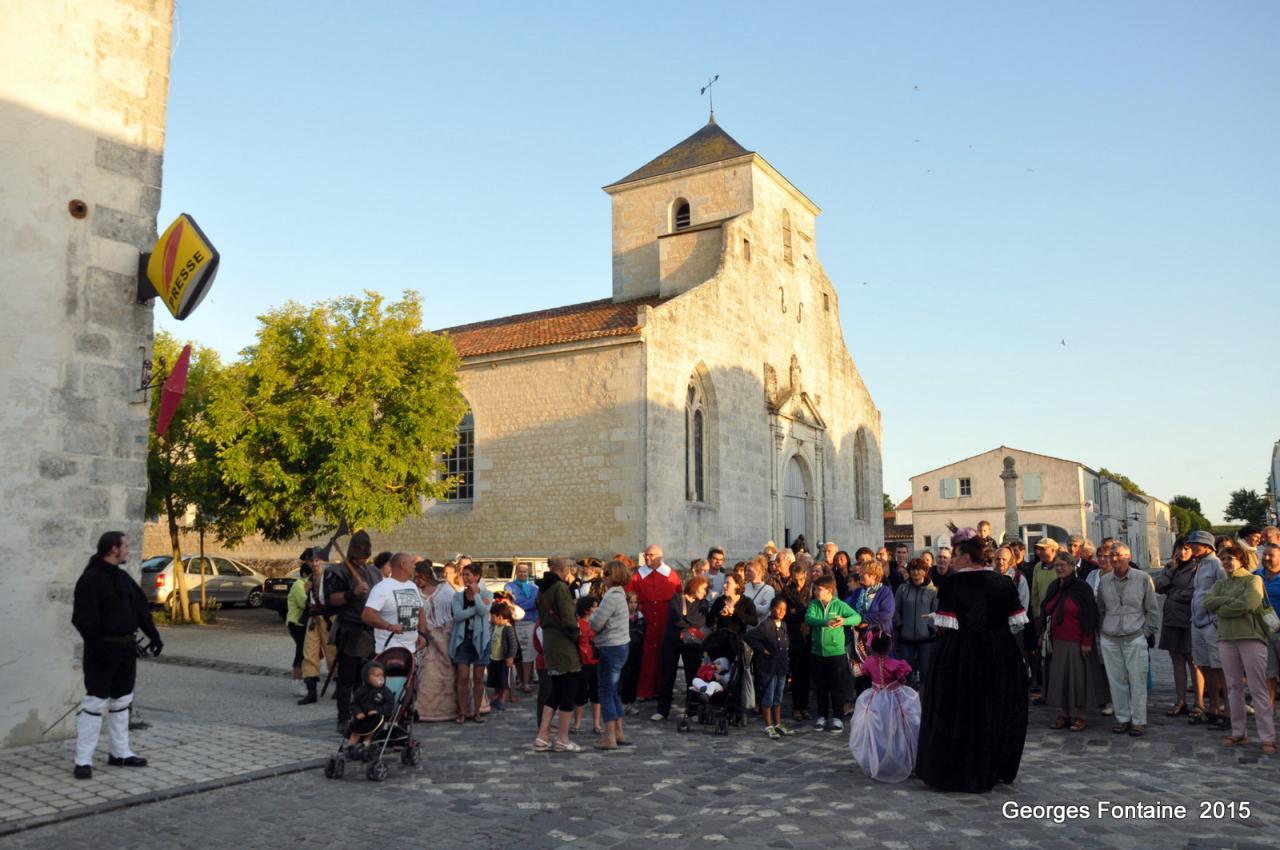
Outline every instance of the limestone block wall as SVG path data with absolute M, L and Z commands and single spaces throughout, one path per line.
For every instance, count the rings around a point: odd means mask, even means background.
M 616 302 L 659 294 L 660 266 L 658 236 L 673 232 L 672 205 L 680 197 L 690 203 L 691 227 L 733 216 L 752 208 L 751 155 L 666 176 L 640 181 L 612 190 L 613 297 Z
M 512 554 L 547 556 L 559 554 L 605 556 L 615 552 L 638 553 L 643 525 L 644 455 L 643 348 L 633 339 L 469 360 L 461 369 L 462 389 L 475 417 L 476 494 L 472 504 L 432 503 L 422 514 L 383 535 L 374 535 L 376 545 L 442 557 L 461 551 L 481 555 Z
M 880 417 L 843 341 L 836 295 L 812 248 L 813 208 L 761 161 L 753 166 L 753 209 L 725 225 L 720 269 L 716 277 L 653 309 L 645 328 L 649 404 L 648 437 L 647 539 L 662 544 L 674 560 L 701 557 L 712 543 L 722 545 L 734 559 L 757 552 L 778 526 L 771 491 L 775 450 L 765 407 L 764 362 L 771 363 L 785 383 L 792 354 L 797 355 L 804 389 L 813 396 L 826 423 L 823 472 L 823 503 L 815 532 L 851 550 L 862 545 L 878 545 L 882 538 Z M 704 373 L 713 405 L 711 490 L 707 505 L 685 501 L 684 397 L 695 369 Z M 861 430 L 867 446 L 861 510 L 855 502 L 855 435 Z M 783 261 L 781 209 L 791 212 L 793 262 Z
M 14 556 L 0 577 L 0 748 L 66 735 L 75 719 L 54 723 L 82 695 L 78 637 L 70 625 L 72 589 L 100 534 L 112 528 L 129 532 L 136 554 L 140 549 L 146 482 L 147 394 L 137 391 L 152 335 L 152 308 L 133 304 L 138 253 L 154 240 L 159 206 L 173 0 L 100 0 L 91 4 L 59 0 L 9 0 L 0 6 L 0 289 L 4 293 L 8 330 L 0 336 L 0 533 Z
M 720 261 L 723 242 L 722 227 L 712 226 L 703 229 L 687 230 L 659 237 L 660 285 L 660 296 L 665 297 L 674 296 L 706 280 L 714 275 Z

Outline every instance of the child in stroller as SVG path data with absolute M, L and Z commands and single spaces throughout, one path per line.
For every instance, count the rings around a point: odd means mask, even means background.
M 344 774 L 347 760 L 367 762 L 366 775 L 369 780 L 379 782 L 386 779 L 388 771 L 384 758 L 388 750 L 400 750 L 402 764 L 415 767 L 420 761 L 420 744 L 413 736 L 413 706 L 424 649 L 415 656 L 408 648 L 396 646 L 384 651 L 365 665 L 362 677 L 363 684 L 353 696 L 354 715 L 338 752 L 325 763 L 325 777 L 339 780 Z
M 741 637 L 730 630 L 720 629 L 710 634 L 702 643 L 704 663 L 699 667 L 698 674 L 686 693 L 685 710 L 676 732 L 687 733 L 695 721 L 701 724 L 714 724 L 716 735 L 727 735 L 729 724 L 743 725 L 740 693 L 743 681 Z

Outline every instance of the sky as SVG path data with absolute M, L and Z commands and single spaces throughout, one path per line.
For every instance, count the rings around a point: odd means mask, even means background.
M 1280 3 L 1254 2 L 705 3 L 676 6 L 592 3 L 306 3 L 179 0 L 171 70 L 161 227 L 182 211 L 193 215 L 222 255 L 217 281 L 197 312 L 181 324 L 157 308 L 157 325 L 233 357 L 254 339 L 259 315 L 290 300 L 307 303 L 373 289 L 393 299 L 406 290 L 421 292 L 430 329 L 610 296 L 611 288 L 609 185 L 700 128 L 708 116 L 699 89 L 714 73 L 716 121 L 747 149 L 756 151 L 820 206 L 816 250 L 839 294 L 845 340 L 883 416 L 884 488 L 896 502 L 910 494 L 910 476 L 1004 444 L 1123 472 L 1159 499 L 1192 494 L 1217 522 L 1233 488 L 1262 490 L 1280 423 L 1274 368 L 1280 271 Z

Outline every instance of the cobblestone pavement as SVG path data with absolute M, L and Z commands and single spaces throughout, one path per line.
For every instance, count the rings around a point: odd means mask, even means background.
M 1021 847 L 1054 848 L 1274 847 L 1280 823 L 1280 761 L 1261 756 L 1256 742 L 1240 752 L 1220 747 L 1220 736 L 1162 714 L 1171 701 L 1167 662 L 1158 671 L 1148 735 L 1141 739 L 1111 735 L 1109 718 L 1094 717 L 1085 733 L 1049 731 L 1053 710 L 1033 708 L 1027 745 L 1018 782 L 979 796 L 936 793 L 914 779 L 890 787 L 863 778 L 850 761 L 846 736 L 807 729 L 779 743 L 766 739 L 756 721 L 722 739 L 697 726 L 690 735 L 677 735 L 674 723 L 629 722 L 636 748 L 611 753 L 534 754 L 531 704 L 527 700 L 481 726 L 446 723 L 419 726 L 426 761 L 416 769 L 392 760 L 386 783 L 370 783 L 353 764 L 343 781 L 326 780 L 318 764 L 337 744 L 329 721 L 298 711 L 293 723 L 260 729 L 237 724 L 168 722 L 163 710 L 151 713 L 154 728 L 137 734 L 135 748 L 151 757 L 154 767 L 135 771 L 98 767 L 94 781 L 77 783 L 69 775 L 71 744 L 64 742 L 0 754 L 0 810 L 7 815 L 20 795 L 24 813 L 7 821 L 11 829 L 39 817 L 90 815 L 0 836 L 0 848 L 145 848 L 198 847 L 277 848 L 310 840 L 370 847 L 555 847 L 651 850 L 654 844 L 753 847 Z M 265 708 L 261 677 L 144 664 L 149 685 L 139 687 L 143 703 L 172 675 L 205 676 L 228 700 L 243 685 L 246 700 Z M 1187 814 L 1143 819 L 1099 813 L 1098 803 L 1184 805 Z M 1055 824 L 1050 814 L 1007 818 L 1007 805 L 1083 805 L 1090 814 Z

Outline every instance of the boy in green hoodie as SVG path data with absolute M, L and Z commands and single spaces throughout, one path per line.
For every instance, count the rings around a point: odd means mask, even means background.
M 850 606 L 835 597 L 835 579 L 831 576 L 824 576 L 814 581 L 814 595 L 805 614 L 805 623 L 810 627 L 812 640 L 812 674 L 816 695 L 816 730 L 829 728 L 836 732 L 844 729 L 840 717 L 832 717 L 837 688 L 844 666 L 849 664 L 845 646 L 845 628 L 860 626 L 861 618 Z

